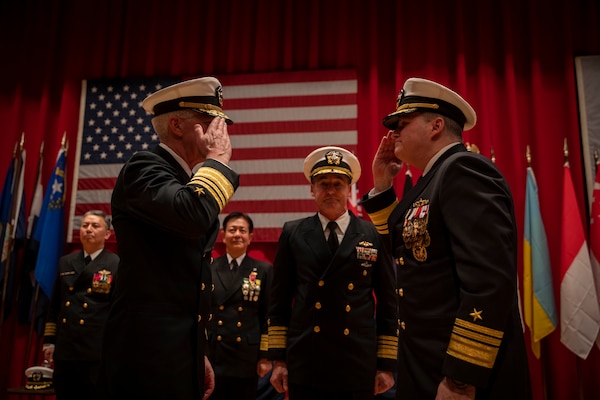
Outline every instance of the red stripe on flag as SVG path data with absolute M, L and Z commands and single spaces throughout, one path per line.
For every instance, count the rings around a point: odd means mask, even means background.
M 240 176 L 240 187 L 257 186 L 269 186 L 292 185 L 308 185 L 308 182 L 303 174 L 304 173 L 291 173 L 287 174 L 283 173 L 276 173 L 272 174 L 244 174 Z
M 103 211 L 106 215 L 111 215 L 111 208 L 110 203 L 88 203 L 82 204 L 80 203 L 76 205 L 75 212 L 75 216 L 83 216 L 87 211 L 94 210 L 99 210 Z
M 357 127 L 356 119 L 332 119 L 330 120 L 289 121 L 280 121 L 248 123 L 236 123 L 228 128 L 228 132 L 233 136 L 241 134 L 257 134 L 280 133 L 299 133 L 322 132 L 349 131 L 356 131 Z
M 116 182 L 116 177 L 112 177 L 108 178 L 89 178 L 79 179 L 77 186 L 78 190 L 112 190 Z
M 316 207 L 314 199 L 298 200 L 299 199 L 290 200 L 270 200 L 248 201 L 235 201 L 233 198 L 222 211 L 226 214 L 233 211 L 246 210 L 253 210 L 248 214 L 257 213 L 275 213 L 292 212 L 299 213 L 316 212 Z M 307 185 L 306 189 L 308 194 L 309 189 Z
M 233 149 L 232 161 L 234 162 L 238 160 L 255 160 L 278 159 L 284 159 L 288 158 L 295 159 L 303 159 L 319 146 L 313 146 L 287 147 L 266 147 L 244 148 Z M 351 146 L 344 146 L 344 148 L 351 152 L 356 153 L 357 147 L 353 145 Z
M 326 96 L 316 95 L 297 96 L 275 97 L 256 98 L 248 99 L 244 98 L 240 99 L 229 99 L 226 101 L 228 110 L 242 110 L 266 108 L 304 107 L 332 106 L 339 105 L 351 105 L 356 104 L 357 99 L 356 94 L 334 94 Z
M 252 242 L 270 242 L 277 241 L 282 228 L 269 228 L 255 227 L 253 231 L 253 235 Z

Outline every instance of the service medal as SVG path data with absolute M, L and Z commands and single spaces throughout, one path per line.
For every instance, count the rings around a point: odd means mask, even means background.
M 92 291 L 98 293 L 109 293 L 111 288 L 112 279 L 113 279 L 111 271 L 103 269 L 97 272 L 93 275 L 92 286 Z
M 426 247 L 429 247 L 431 240 L 427 228 L 429 213 L 429 200 L 425 199 L 420 199 L 414 203 L 413 202 L 412 208 L 408 210 L 405 216 L 402 236 L 407 248 L 412 250 L 414 258 L 421 263 L 427 260 L 427 252 Z

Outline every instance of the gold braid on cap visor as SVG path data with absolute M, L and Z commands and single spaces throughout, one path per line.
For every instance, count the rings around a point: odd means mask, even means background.
M 438 104 L 424 103 L 406 103 L 397 107 L 396 112 L 398 112 L 406 110 L 405 112 L 412 112 L 419 108 L 435 109 L 439 109 L 440 106 Z
M 315 177 L 314 176 L 328 173 L 339 174 L 347 176 L 351 181 L 352 179 L 352 174 L 350 170 L 342 168 L 337 167 L 333 167 L 329 165 L 328 166 L 324 166 L 316 168 L 315 169 L 311 171 L 311 177 Z
M 222 112 L 222 108 L 209 104 L 203 103 L 187 102 L 181 101 L 177 104 L 182 108 L 188 108 L 197 109 L 206 112 L 210 114 L 212 112 L 223 118 L 228 119 L 230 118 Z

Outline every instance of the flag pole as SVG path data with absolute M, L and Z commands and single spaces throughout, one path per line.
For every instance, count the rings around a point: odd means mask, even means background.
M 539 355 L 541 375 L 542 391 L 542 398 L 545 400 L 548 398 L 547 383 L 547 373 L 545 365 L 542 359 L 544 357 L 544 353 L 542 350 L 542 342 L 540 339 L 539 344 Z M 526 147 L 526 156 L 527 168 L 531 168 L 532 163 L 532 159 L 531 150 L 529 144 Z M 531 331 L 530 334 L 534 334 Z
M 583 392 L 582 387 L 583 385 L 581 373 L 581 360 L 579 354 L 574 358 L 576 359 L 577 383 L 578 396 L 580 400 L 583 400 Z M 564 163 L 566 165 L 568 165 L 568 159 L 569 153 L 568 148 L 567 139 L 565 136 L 563 145 Z
M 30 321 L 28 329 L 28 334 L 24 357 L 24 365 L 29 367 L 29 361 L 31 353 L 31 347 L 33 340 L 33 333 L 36 322 L 37 311 L 39 295 L 39 285 L 33 275 L 33 271 L 29 271 L 30 278 L 34 284 L 34 295 L 30 315 Z M 36 180 L 32 198 L 32 207 L 29 207 L 32 213 L 33 204 L 36 200 L 35 195 L 37 188 L 38 181 L 41 177 L 41 173 L 43 162 L 44 141 L 42 141 L 40 147 L 37 169 Z M 26 239 L 28 240 L 24 247 L 27 249 L 32 238 L 31 236 Z M 36 346 L 34 359 L 37 359 L 38 346 Z M 29 233 L 33 236 L 33 231 Z
M 19 210 L 17 210 L 17 203 L 18 193 L 14 192 L 19 190 L 17 180 L 20 180 L 22 165 L 22 160 L 21 156 L 24 145 L 24 134 L 23 132 L 20 142 L 17 142 L 13 151 L 13 159 L 15 163 L 15 168 L 13 172 L 12 192 L 11 207 L 9 219 L 6 224 L 4 234 L 4 240 L 2 254 L 6 248 L 6 262 L 4 272 L 1 304 L 0 307 L 0 339 L 4 325 L 5 309 L 7 298 L 6 293 L 8 286 L 8 281 L 11 257 L 10 256 L 11 251 L 14 244 L 13 233 L 17 221 L 15 217 Z M 7 242 L 8 246 L 4 246 Z

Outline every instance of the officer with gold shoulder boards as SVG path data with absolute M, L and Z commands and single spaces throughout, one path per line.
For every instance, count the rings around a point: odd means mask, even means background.
M 393 386 L 397 359 L 398 331 L 394 272 L 391 259 L 380 256 L 383 251 L 382 241 L 372 223 L 358 218 L 346 208 L 352 185 L 359 179 L 361 171 L 358 159 L 346 149 L 329 146 L 313 150 L 304 161 L 304 175 L 310 183 L 311 195 L 315 200 L 318 211 L 314 216 L 284 223 L 274 263 L 274 273 L 269 312 L 268 338 L 270 358 L 275 360 L 271 381 L 278 392 L 289 391 L 289 400 L 333 400 L 337 399 L 372 400 L 375 394 L 383 393 Z
M 212 283 L 210 270 L 211 254 L 219 229 L 218 215 L 233 195 L 239 183 L 239 175 L 228 167 L 232 152 L 227 125 L 233 123 L 223 111 L 223 92 L 220 82 L 215 77 L 204 77 L 178 83 L 151 94 L 142 103 L 143 108 L 153 115 L 152 123 L 161 143 L 152 151 L 141 151 L 132 156 L 122 169 L 116 182 L 111 201 L 113 220 L 120 258 L 119 281 L 106 327 L 103 351 L 102 376 L 106 399 L 206 399 L 214 389 L 214 373 L 207 357 L 206 324 L 209 318 Z
M 383 123 L 390 131 L 383 138 L 372 163 L 374 187 L 363 199 L 363 205 L 379 231 L 387 241 L 397 268 L 400 334 L 399 341 L 399 362 L 396 393 L 398 399 L 529 399 L 531 395 L 528 365 L 518 305 L 517 284 L 517 233 L 511 192 L 503 176 L 489 159 L 468 151 L 462 143 L 462 132 L 475 126 L 476 114 L 472 107 L 457 93 L 435 82 L 418 78 L 411 78 L 406 81 L 397 101 L 396 110 L 383 119 Z M 415 186 L 398 202 L 392 185 L 393 179 L 400 170 L 403 161 L 423 171 Z

